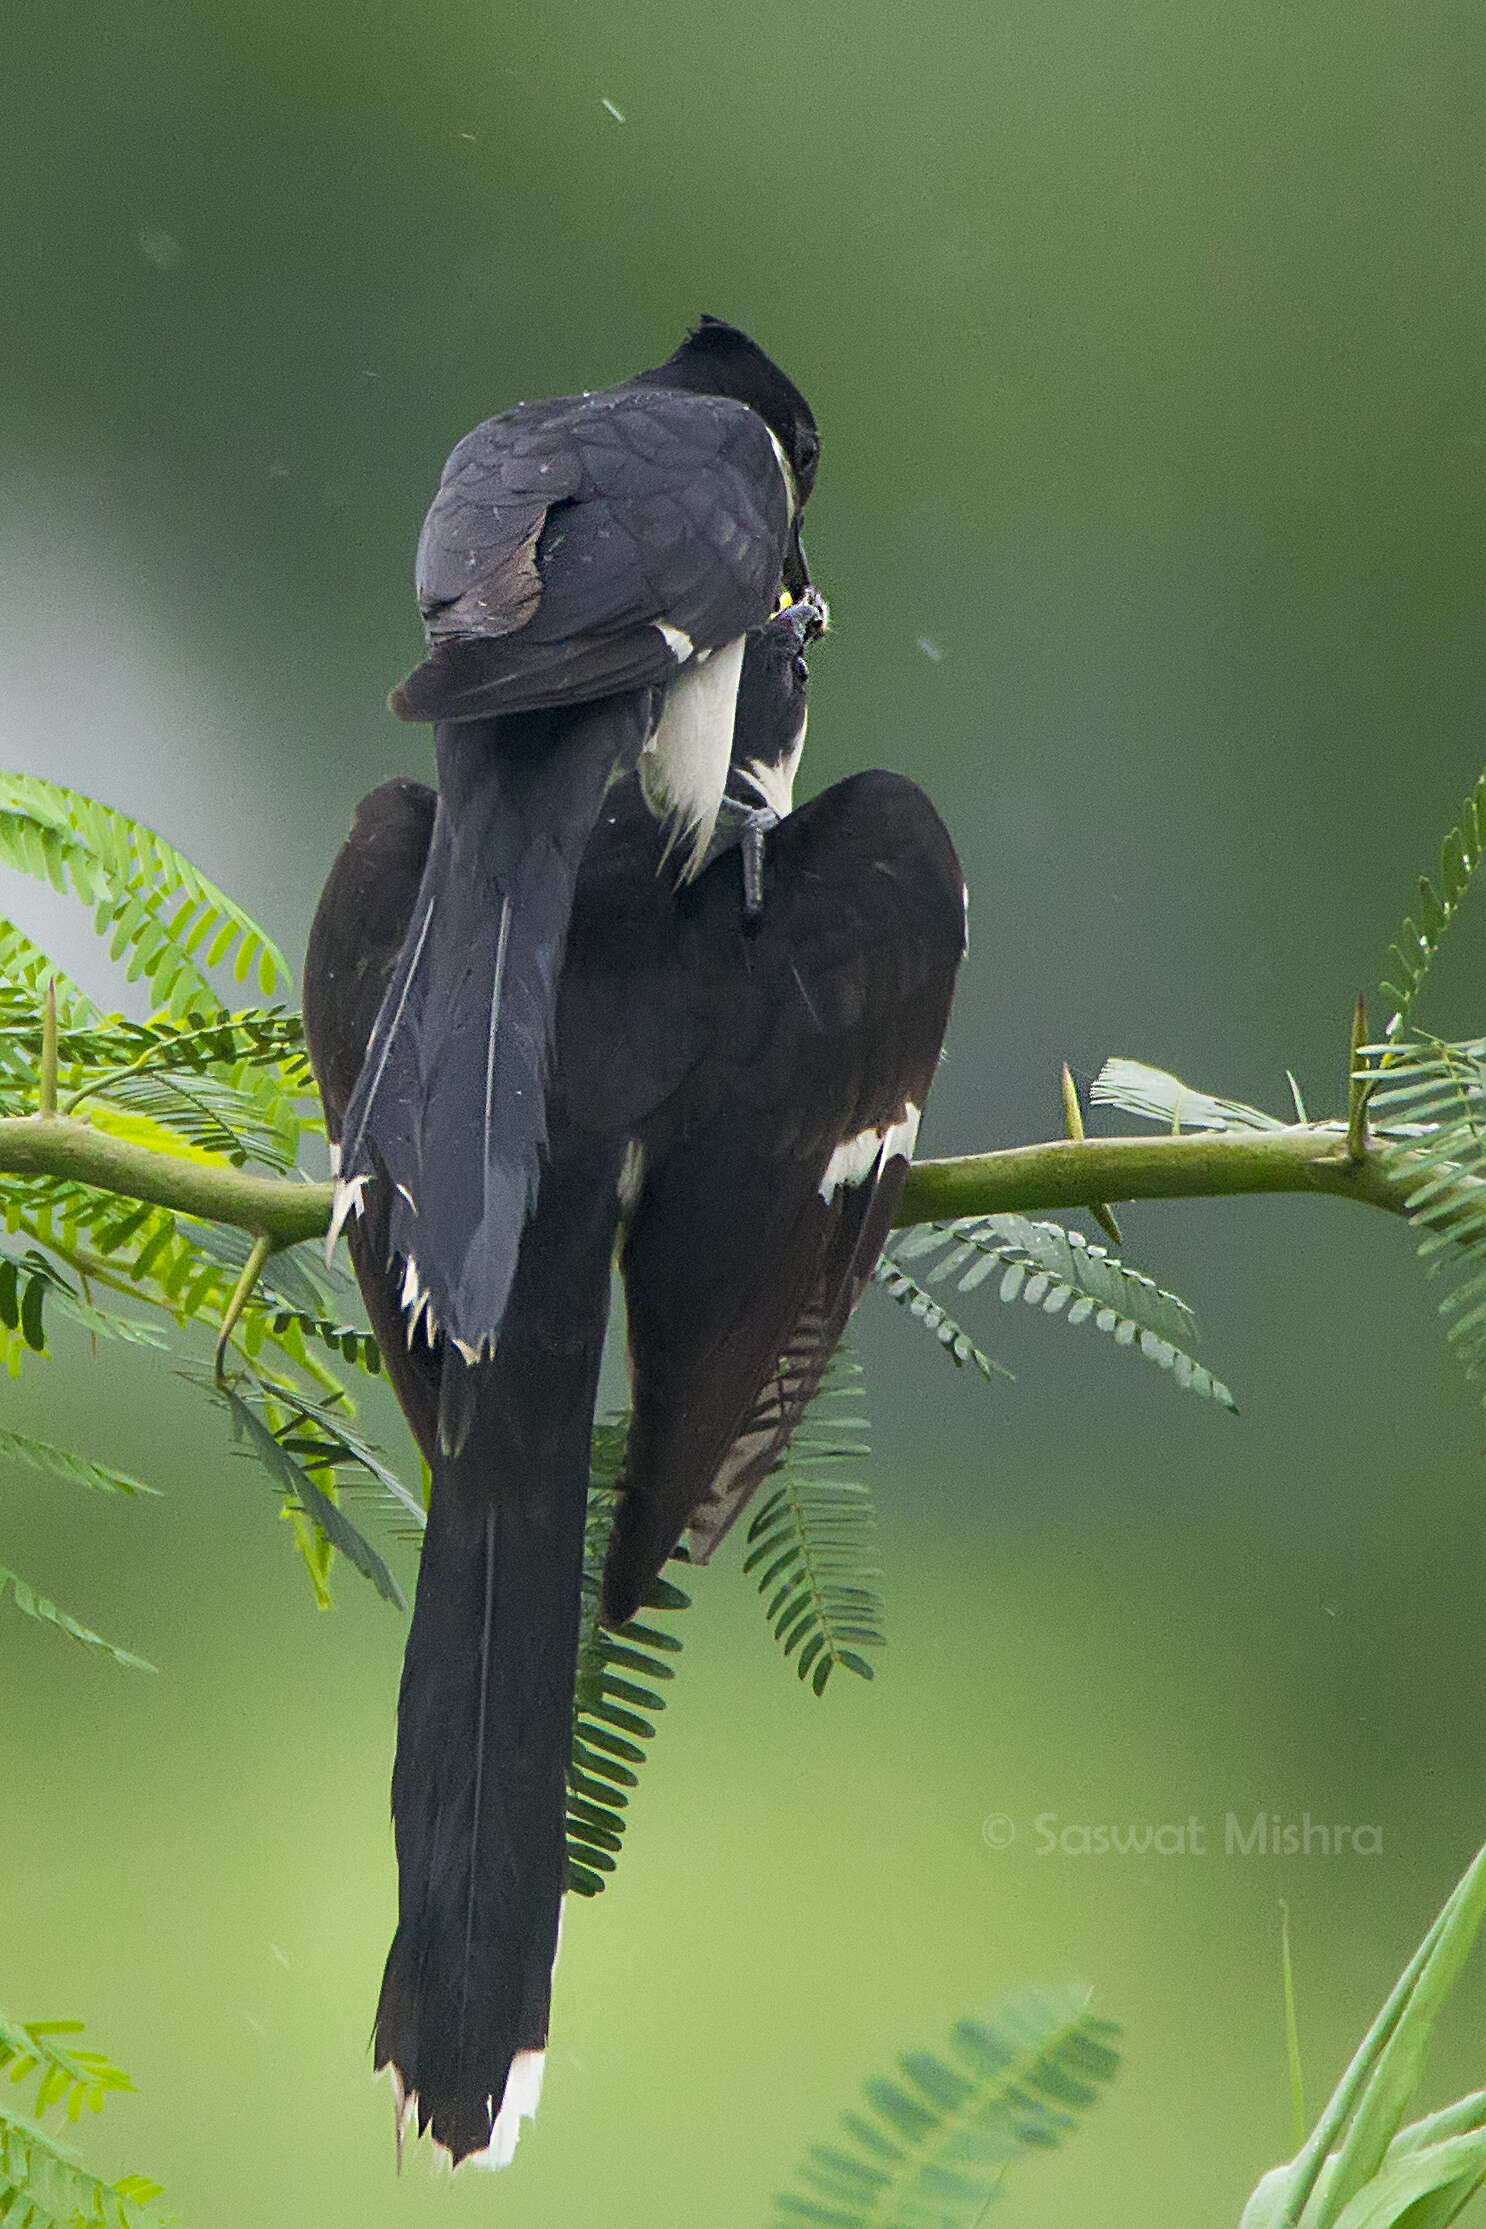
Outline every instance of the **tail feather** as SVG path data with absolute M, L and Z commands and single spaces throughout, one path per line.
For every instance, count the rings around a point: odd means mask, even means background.
M 428 2129 L 456 2160 L 489 2150 L 516 2060 L 545 2047 L 565 1864 L 565 1790 L 580 1598 L 583 1503 L 573 1481 L 568 1501 L 518 1491 L 480 1508 L 449 1477 L 440 1460 L 401 1692 L 393 1800 L 400 1873 L 400 1920 L 385 1972 L 376 2023 L 375 2060 L 394 2067 L 421 2134 Z M 479 1447 L 478 1421 L 466 1451 Z
M 458 2160 L 476 2154 L 500 2165 L 538 2094 L 566 1869 L 565 1814 L 579 1620 L 591 1424 L 606 1310 L 617 1186 L 608 1148 L 565 1153 L 559 1140 L 542 1209 L 526 1237 L 509 1319 L 492 1359 L 470 1368 L 448 1355 L 444 1368 L 467 1377 L 467 1424 L 458 1453 L 435 1450 L 428 1524 L 400 1692 L 393 1804 L 399 1867 L 399 1923 L 385 1971 L 375 2030 L 375 2063 L 393 2068 L 403 2109 Z
M 578 709 L 443 725 L 436 730 L 441 785 L 437 817 L 418 899 L 345 1120 L 340 1176 L 341 1200 L 349 1204 L 360 1181 L 380 1166 L 392 1188 L 388 1241 L 411 1266 L 409 1292 L 471 1361 L 492 1351 L 509 1296 L 520 1237 L 534 1210 L 547 1136 L 546 1101 L 558 984 L 579 864 L 615 765 L 633 765 L 652 724 L 649 691 Z

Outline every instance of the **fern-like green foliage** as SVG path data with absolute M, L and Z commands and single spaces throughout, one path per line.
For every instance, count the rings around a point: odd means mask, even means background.
M 1387 1066 L 1369 1071 L 1376 1077 L 1369 1101 L 1369 1116 L 1395 1170 L 1408 1182 L 1407 1212 L 1420 1234 L 1419 1252 L 1432 1273 L 1443 1274 L 1451 1286 L 1439 1304 L 1450 1344 L 1472 1380 L 1486 1375 L 1486 1039 L 1455 1043 L 1423 1038 L 1368 1050 L 1375 1055 L 1386 1051 Z
M 622 1849 L 629 1800 L 655 1732 L 654 1718 L 666 1705 L 658 1689 L 674 1677 L 674 1659 L 682 1644 L 675 1632 L 635 1618 L 614 1635 L 600 1624 L 599 1605 L 603 1563 L 615 1510 L 628 1421 L 622 1418 L 596 1422 L 593 1436 L 584 1557 L 583 1590 L 567 1805 L 568 1887 L 575 1893 L 590 1897 L 601 1893 Z M 689 1607 L 689 1598 L 666 1580 L 659 1580 L 646 1592 L 646 1609 L 669 1614 Z
M 128 1474 L 76 1453 L 30 1437 L 0 1430 L 0 1459 L 8 1458 L 90 1490 L 122 1494 L 131 1498 L 141 1495 L 154 1496 L 157 1490 Z
M 39 1594 L 15 1572 L 0 1565 L 0 1605 L 8 1599 L 25 1615 L 54 1627 L 85 1646 L 101 1651 L 126 1668 L 154 1671 L 155 1667 L 142 1658 L 107 1640 L 46 1597 Z
M 0 996 L 7 1014 L 24 1009 L 35 1025 L 47 983 L 52 985 L 61 1026 L 66 1029 L 83 1028 L 98 1020 L 98 1010 L 68 975 L 58 967 L 49 954 L 15 924 L 0 916 Z M 0 1038 L 0 1062 L 10 1066 L 10 1050 Z
M 214 1389 L 231 1418 L 235 1438 L 257 1458 L 292 1507 L 296 1508 L 325 1540 L 373 1583 L 379 1593 L 400 1610 L 406 1606 L 401 1590 L 382 1557 L 311 1474 L 316 1464 L 332 1469 L 336 1459 L 317 1437 L 303 1430 L 308 1421 L 302 1404 L 275 1402 L 275 1390 L 259 1381 L 244 1381 L 244 1391 L 225 1380 Z M 289 1406 L 288 1423 L 275 1425 L 274 1410 Z
M 78 1284 L 43 1251 L 33 1247 L 20 1257 L 0 1253 L 0 1328 L 19 1335 L 20 1344 L 37 1355 L 47 1351 L 47 1314 L 60 1314 L 95 1338 L 117 1339 L 130 1344 L 164 1347 L 164 1335 L 148 1323 L 104 1309 L 85 1296 Z
M 58 989 L 58 1107 L 162 1151 L 285 1172 L 295 1167 L 303 1132 L 320 1128 L 299 1017 L 276 1010 L 228 1012 L 210 977 L 221 966 L 268 995 L 291 979 L 279 949 L 245 913 L 154 832 L 82 795 L 35 777 L 0 773 L 0 860 L 83 900 L 129 979 L 146 983 L 157 1010 L 144 1022 L 103 1015 L 19 928 L 0 922 L 0 1115 L 33 1113 L 42 1040 L 41 995 L 48 977 Z M 0 1361 L 14 1374 L 28 1353 L 46 1351 L 49 1317 L 60 1315 L 95 1336 L 165 1344 L 155 1316 L 180 1327 L 219 1322 L 248 1251 L 243 1235 L 56 1179 L 14 1179 L 4 1188 L 6 1229 L 30 1244 L 0 1258 Z M 345 1312 L 344 1289 L 295 1248 L 274 1257 L 242 1319 L 233 1344 L 284 1395 L 260 1436 L 239 1414 L 233 1424 L 284 1490 L 294 1475 L 294 1533 L 322 1601 L 335 1547 L 395 1598 L 383 1560 L 336 1511 L 335 1462 L 360 1463 L 343 1440 L 319 1467 L 283 1450 L 284 1433 L 307 1430 L 317 1447 L 336 1437 L 291 1416 L 294 1400 L 337 1409 L 348 1427 L 355 1407 L 335 1363 L 369 1374 L 380 1365 L 371 1335 Z M 14 1597 L 81 1637 L 88 1631 L 16 1581 Z M 125 1312 L 105 1307 L 104 1294 L 136 1303 Z
M 294 1168 L 303 1131 L 321 1128 L 299 1017 L 275 1010 L 249 1010 L 179 1023 L 164 1015 L 142 1024 L 113 1017 L 89 1029 L 62 1030 L 58 1041 L 62 1112 L 116 1107 L 169 1132 L 190 1150 L 239 1166 L 252 1161 L 278 1174 Z M 16 1030 L 21 1055 L 34 1051 L 30 1033 Z
M 898 1306 L 930 1333 L 957 1368 L 971 1365 L 987 1380 L 994 1374 L 1010 1380 L 1014 1374 L 985 1355 L 938 1299 L 901 1267 L 901 1261 L 893 1254 L 883 1254 L 873 1271 L 874 1283 Z
M 773 1485 L 748 1527 L 744 1574 L 755 1578 L 770 1628 L 787 1657 L 795 1658 L 799 1677 L 821 1695 L 837 1667 L 871 1680 L 873 1667 L 862 1651 L 882 1647 L 884 1606 L 877 1585 L 875 1510 L 869 1486 L 846 1473 L 864 1463 L 868 1454 L 865 1419 L 847 1412 L 861 1406 L 861 1368 L 847 1352 L 837 1351 L 820 1394 L 798 1428 Z
M 24 2086 L 34 2075 L 38 2085 L 29 2110 L 39 2120 L 53 2104 L 63 2106 L 68 2120 L 76 2122 L 85 2108 L 99 2113 L 108 2093 L 134 2089 L 129 2076 L 105 2055 L 59 2039 L 81 2036 L 85 2024 L 75 2020 L 56 2020 L 17 2024 L 0 2011 L 0 2076 L 13 2085 Z
M 427 1520 L 423 1500 L 390 1468 L 377 1448 L 352 1424 L 349 1406 L 340 1392 L 316 1398 L 280 1378 L 260 1380 L 266 1408 L 278 1431 L 281 1446 L 343 1495 L 365 1493 L 371 1497 L 395 1538 L 419 1543 Z
M 1162 1125 L 1175 1134 L 1184 1129 L 1273 1129 L 1286 1127 L 1283 1120 L 1245 1102 L 1216 1096 L 1191 1087 L 1170 1073 L 1126 1058 L 1108 1059 L 1091 1086 L 1090 1096 L 1093 1103 L 1112 1105 Z
M 155 2204 L 162 2187 L 144 2177 L 130 2175 L 109 2184 L 87 2172 L 70 2148 L 32 2122 L 0 2112 L 0 2220 L 9 2229 L 172 2229 Z
M 897 1243 L 887 1274 L 901 1274 L 901 1262 L 925 1263 L 938 1256 L 922 1273 L 926 1283 L 953 1281 L 957 1292 L 969 1292 L 999 1273 L 998 1292 L 1002 1302 L 1020 1298 L 1043 1314 L 1073 1325 L 1088 1323 L 1171 1374 L 1176 1384 L 1231 1411 L 1237 1408 L 1230 1390 L 1191 1354 L 1194 1315 L 1185 1302 L 1072 1228 L 1009 1214 L 965 1218 L 915 1229 Z
M 0 2011 L 0 2079 L 18 2091 L 35 2079 L 30 2119 L 9 2110 L 0 2090 L 0 2221 L 9 2229 L 134 2229 L 168 2229 L 154 2203 L 161 2186 L 139 2175 L 108 2184 L 87 2172 L 72 2150 L 39 2124 L 53 2107 L 75 2124 L 85 2110 L 101 2112 L 107 2096 L 134 2089 L 129 2076 L 103 2053 L 84 2048 L 73 2040 L 84 2032 L 81 2021 L 59 2020 L 18 2023 Z
M 1484 772 L 1463 808 L 1459 822 L 1444 839 L 1437 885 L 1422 876 L 1419 885 L 1418 919 L 1406 918 L 1389 955 L 1392 977 L 1381 986 L 1396 1008 L 1384 1032 L 1389 1044 L 1408 1035 L 1429 968 L 1486 855 L 1486 776 Z
M 7 1330 L 20 1332 L 26 1346 L 36 1353 L 44 1352 L 46 1345 L 44 1308 L 48 1290 L 71 1289 L 42 1256 L 34 1255 L 24 1264 L 8 1256 L 0 1261 L 0 1318 Z
M 998 2192 L 1008 2168 L 1029 2154 L 1055 2148 L 1118 2070 L 1117 2026 L 1089 2012 L 1087 1990 L 1028 1991 L 1005 2001 L 988 2018 L 958 2022 L 943 2053 L 912 2052 L 899 2058 L 897 2074 L 865 2084 L 866 2112 L 843 2115 L 844 2142 L 812 2148 L 797 2172 L 798 2188 L 775 2198 L 779 2223 L 830 2225 L 830 2229 L 976 2229 Z
M 255 975 L 265 997 L 292 980 L 281 952 L 255 923 L 175 849 L 142 824 L 82 794 L 37 777 L 0 772 L 0 861 L 74 895 L 94 909 L 95 927 L 109 937 L 111 956 L 126 961 L 127 980 L 146 980 L 155 1004 L 179 1019 L 194 1012 L 218 1013 L 222 1003 L 204 971 L 229 962 L 239 984 Z
M 182 1151 L 239 1166 L 251 1161 L 279 1174 L 294 1168 L 302 1131 L 321 1128 L 299 1018 L 276 1010 L 250 1010 L 177 1020 L 164 1014 L 142 1023 L 84 1008 L 59 1011 L 59 1109 L 64 1114 L 83 1112 L 164 1152 Z M 32 1114 L 41 1047 L 40 993 L 31 986 L 32 967 L 19 978 L 0 978 L 0 1115 Z

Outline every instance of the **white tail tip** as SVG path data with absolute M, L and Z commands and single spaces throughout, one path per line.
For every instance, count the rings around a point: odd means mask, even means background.
M 326 1238 L 325 1257 L 328 1265 L 348 1217 L 353 1210 L 359 1217 L 364 1211 L 363 1194 L 369 1179 L 363 1172 L 347 1180 L 337 1178 L 333 1210 Z

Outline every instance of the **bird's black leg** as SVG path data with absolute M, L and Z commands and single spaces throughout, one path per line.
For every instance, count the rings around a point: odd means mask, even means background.
M 778 825 L 778 815 L 765 808 L 749 810 L 740 830 L 739 837 L 743 882 L 743 909 L 746 922 L 756 922 L 762 915 L 764 903 L 764 842 L 767 831 Z

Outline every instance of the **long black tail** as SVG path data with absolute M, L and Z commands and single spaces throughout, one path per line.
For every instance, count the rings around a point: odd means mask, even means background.
M 429 1519 L 401 1685 L 393 1799 L 399 1869 L 399 1924 L 385 1970 L 375 2029 L 375 2063 L 394 2068 L 403 2105 L 458 2160 L 479 2152 L 501 2165 L 514 2147 L 520 2116 L 536 2109 L 565 1874 L 565 1779 L 570 1747 L 591 1425 L 607 1305 L 619 1173 L 613 1150 L 556 1138 L 538 1213 L 525 1237 L 507 1321 L 492 1359 L 469 1368 L 450 1354 L 444 1368 L 465 1375 L 466 1427 L 457 1454 L 435 1453 Z
M 633 764 L 651 727 L 649 691 L 584 707 L 437 727 L 440 803 L 417 902 L 346 1116 L 341 1142 L 341 1214 L 356 1199 L 359 1183 L 383 1171 L 391 1189 L 390 1246 L 407 1265 L 403 1304 L 412 1324 L 424 1309 L 469 1360 L 490 1353 L 506 1310 L 520 1237 L 535 1203 L 545 1141 L 547 1086 L 558 983 L 579 864 L 614 766 Z

